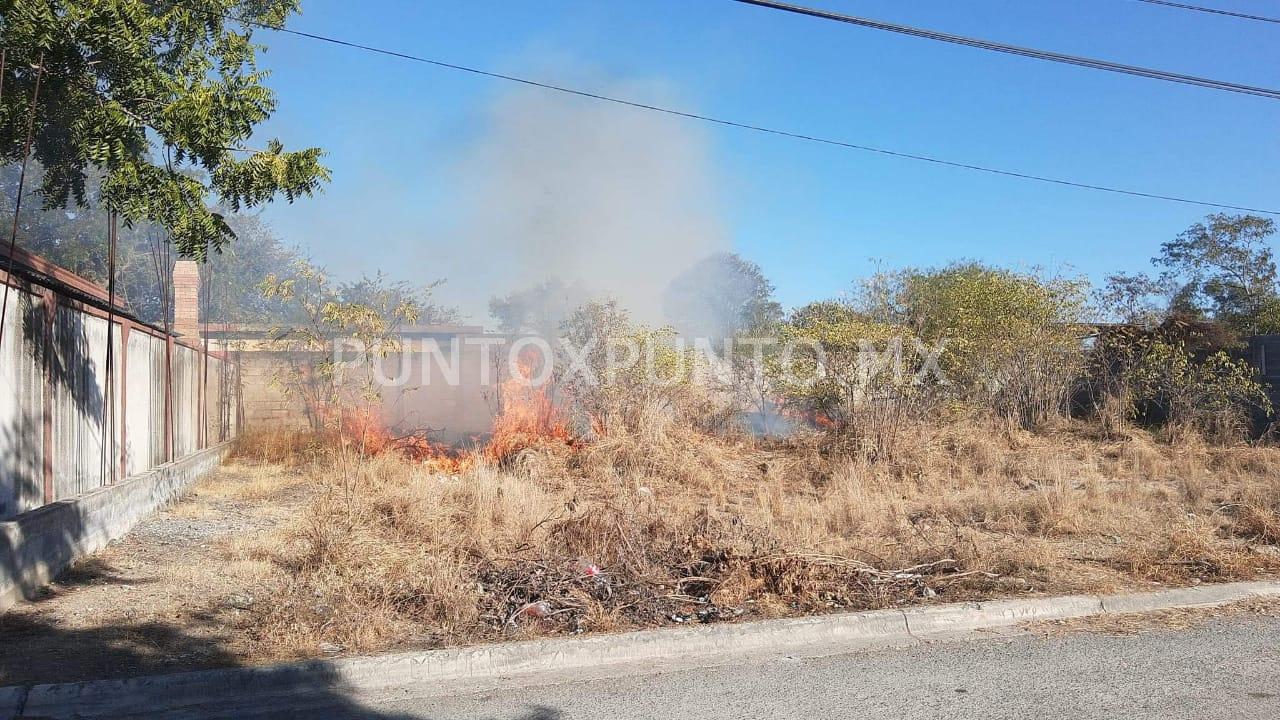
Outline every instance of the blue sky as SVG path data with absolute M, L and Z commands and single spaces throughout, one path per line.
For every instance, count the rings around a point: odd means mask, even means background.
M 290 27 L 490 70 L 608 92 L 628 83 L 661 85 L 663 101 L 690 111 L 858 143 L 1073 180 L 1256 207 L 1280 207 L 1280 102 L 1019 58 L 779 13 L 721 0 L 474 0 L 459 2 L 304 0 L 304 12 Z M 1143 269 L 1160 244 L 1211 211 L 1205 208 L 1044 185 L 716 127 L 690 129 L 705 147 L 716 212 L 734 249 L 762 265 L 788 307 L 834 295 L 874 269 L 873 259 L 890 266 L 939 264 L 967 257 L 1016 268 L 1067 267 L 1096 279 L 1112 271 Z M 260 135 L 325 148 L 335 179 L 322 196 L 266 212 L 280 235 L 341 275 L 384 269 L 394 276 L 424 281 L 443 274 L 429 260 L 458 241 L 450 222 L 459 150 L 486 133 L 490 107 L 512 88 L 499 81 L 262 31 L 280 110 Z M 828 9 L 1006 42 L 1262 86 L 1280 87 L 1280 26 L 1186 12 L 1124 0 L 923 0 L 907 3 L 878 0 L 810 0 Z M 1215 0 L 1217 7 L 1275 15 L 1275 3 Z

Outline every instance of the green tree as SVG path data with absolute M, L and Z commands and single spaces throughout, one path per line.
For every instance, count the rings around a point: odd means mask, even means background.
M 1156 300 L 1162 295 L 1167 295 L 1167 289 L 1164 284 L 1144 274 L 1133 274 L 1117 273 L 1108 276 L 1103 287 L 1095 293 L 1095 301 L 1101 313 L 1106 319 L 1122 323 L 1149 327 L 1157 325 L 1164 319 L 1166 312 Z
M 546 338 L 553 338 L 558 335 L 564 322 L 590 298 L 590 294 L 579 281 L 568 285 L 556 277 L 542 283 L 502 296 L 493 296 L 489 302 L 489 313 L 496 321 L 501 332 L 513 334 L 531 334 Z
M 264 297 L 260 287 L 261 280 L 272 273 L 286 272 L 300 261 L 299 251 L 281 240 L 266 221 L 258 214 L 229 214 L 226 219 L 237 237 L 237 241 L 225 247 L 222 252 L 211 255 L 200 268 L 204 282 L 206 315 L 211 322 L 250 323 L 270 323 L 288 317 L 290 306 L 279 299 Z
M 1165 269 L 1161 279 L 1178 289 L 1174 297 L 1174 309 L 1206 314 L 1242 333 L 1249 334 L 1280 331 L 1280 301 L 1277 290 L 1277 270 L 1270 238 L 1276 233 L 1273 220 L 1252 215 L 1213 214 L 1162 245 L 1160 255 L 1153 259 L 1154 264 Z
M 758 266 L 735 253 L 720 252 L 707 257 L 675 278 L 664 295 L 663 306 L 667 320 L 678 332 L 687 337 L 708 339 L 715 343 L 722 343 L 740 333 L 766 332 L 780 321 L 782 316 L 781 306 L 773 298 L 774 289 Z
M 91 172 L 86 180 L 86 196 L 92 199 L 84 205 L 42 209 L 25 203 L 20 216 L 15 240 L 18 247 L 42 257 L 104 287 L 108 287 L 108 215 L 97 201 L 101 177 L 97 172 Z M 115 289 L 117 302 L 144 321 L 163 324 L 167 299 L 162 295 L 174 260 L 161 231 L 149 222 L 120 228 L 116 258 Z M 12 227 L 20 168 L 10 165 L 0 169 L 0 228 Z M 31 163 L 27 170 L 27 181 L 38 186 L 45 174 L 40 163 Z
M 299 8 L 295 0 L 0 0 L 0 45 L 6 49 L 3 97 L 0 101 L 0 160 L 9 163 L 22 161 L 32 96 L 39 82 L 39 99 L 34 108 L 34 158 L 45 168 L 38 189 L 47 208 L 90 203 L 89 184 L 94 169 L 102 172 L 100 191 L 103 206 L 119 214 L 126 225 L 152 223 L 167 233 L 181 255 L 200 258 L 234 238 L 234 230 L 216 206 L 235 212 L 263 205 L 281 195 L 290 201 L 314 193 L 329 176 L 317 147 L 288 153 L 278 140 L 270 139 L 260 151 L 245 149 L 256 127 L 269 118 L 277 106 L 273 93 L 263 84 L 268 74 L 256 66 L 256 55 L 263 47 L 253 42 L 251 28 L 227 18 L 280 25 Z
M 270 273 L 258 285 L 263 298 L 289 306 L 288 317 L 270 330 L 268 346 L 280 353 L 281 363 L 273 379 L 286 393 L 304 401 L 312 425 L 318 430 L 330 421 L 342 422 L 344 413 L 377 402 L 381 391 L 373 371 L 389 357 L 401 352 L 403 326 L 414 324 L 438 311 L 430 302 L 427 290 L 416 294 L 380 275 L 352 283 L 334 283 L 323 270 L 304 260 L 296 260 L 287 275 Z
M 214 322 L 274 322 L 288 315 L 290 305 L 262 296 L 257 285 L 271 272 L 286 272 L 299 258 L 298 251 L 282 242 L 262 217 L 253 213 L 226 213 L 226 219 L 238 240 L 208 257 L 201 267 L 202 279 L 211 285 L 201 289 L 206 318 Z M 108 279 L 107 214 L 97 200 L 101 174 L 93 170 L 87 177 L 86 188 L 89 201 L 85 205 L 43 210 L 23 207 L 18 228 L 18 246 L 105 287 Z M 116 291 L 118 301 L 143 320 L 163 325 L 167 299 L 161 294 L 167 289 L 175 258 L 162 230 L 149 222 L 120 228 L 116 262 Z M 0 227 L 9 227 L 14 209 L 12 199 L 16 193 L 18 168 L 10 166 L 0 169 Z M 28 169 L 28 179 L 39 183 L 43 176 L 43 168 L 35 162 Z

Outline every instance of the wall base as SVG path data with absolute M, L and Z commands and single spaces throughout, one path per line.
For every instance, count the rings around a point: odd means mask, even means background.
M 6 609 L 24 598 L 28 598 L 77 560 L 102 548 L 111 541 L 123 536 L 140 521 L 181 494 L 189 484 L 219 466 L 230 450 L 230 443 L 226 442 L 176 461 L 72 499 L 52 503 L 0 523 L 0 610 Z

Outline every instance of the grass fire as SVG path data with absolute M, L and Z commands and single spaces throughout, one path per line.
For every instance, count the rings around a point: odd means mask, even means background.
M 306 0 L 6 0 L 0 19 L 0 369 L 0 717 L 632 718 L 841 717 L 862 706 L 884 717 L 1011 715 L 1031 706 L 1076 717 L 1179 717 L 1191 696 L 1215 718 L 1273 714 L 1280 571 L 1280 286 L 1275 121 L 1255 114 L 1279 95 L 1274 17 L 1184 3 L 990 3 L 852 3 L 880 20 L 783 2 L 311 3 Z M 1085 630 L 1145 635 L 1104 639 Z
M 294 519 L 257 538 L 241 538 L 225 549 L 227 561 L 265 563 L 254 609 L 236 616 L 239 651 L 253 658 L 304 657 L 321 645 L 355 652 L 906 605 L 965 599 L 1118 590 L 1268 576 L 1280 570 L 1280 452 L 1256 435 L 1249 409 L 1268 401 L 1241 363 L 1203 345 L 1206 326 L 1174 316 L 1160 325 L 1097 326 L 1084 322 L 1078 284 L 972 265 L 874 278 L 860 299 L 817 303 L 772 322 L 769 343 L 739 332 L 711 354 L 672 329 L 635 323 L 616 303 L 589 300 L 564 314 L 558 338 L 511 336 L 492 387 L 493 419 L 489 431 L 447 446 L 420 433 L 395 432 L 377 421 L 379 404 L 363 406 L 339 387 L 327 399 L 343 406 L 310 431 L 262 431 L 240 439 L 237 471 L 293 487 L 307 496 Z M 384 350 L 365 356 L 375 366 L 403 348 L 384 340 Z M 1176 376 L 1173 357 L 1202 374 Z M 1178 405 L 1184 392 L 1202 401 Z

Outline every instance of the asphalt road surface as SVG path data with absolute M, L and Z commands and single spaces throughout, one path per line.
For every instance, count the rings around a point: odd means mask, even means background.
M 606 671 L 594 677 L 569 676 L 511 679 L 487 687 L 419 689 L 399 698 L 367 698 L 323 708 L 298 708 L 296 716 L 370 720 L 612 720 L 636 718 L 716 720 L 840 718 L 874 718 L 881 720 L 945 718 L 1067 720 L 1098 718 L 1127 720 L 1197 718 L 1280 718 L 1280 620 L 1256 616 L 1234 616 L 1189 630 L 1149 630 L 1133 637 L 1078 633 L 1055 637 L 1022 636 L 938 643 L 908 648 L 810 658 L 763 657 L 727 666 L 664 671 L 653 667 Z

